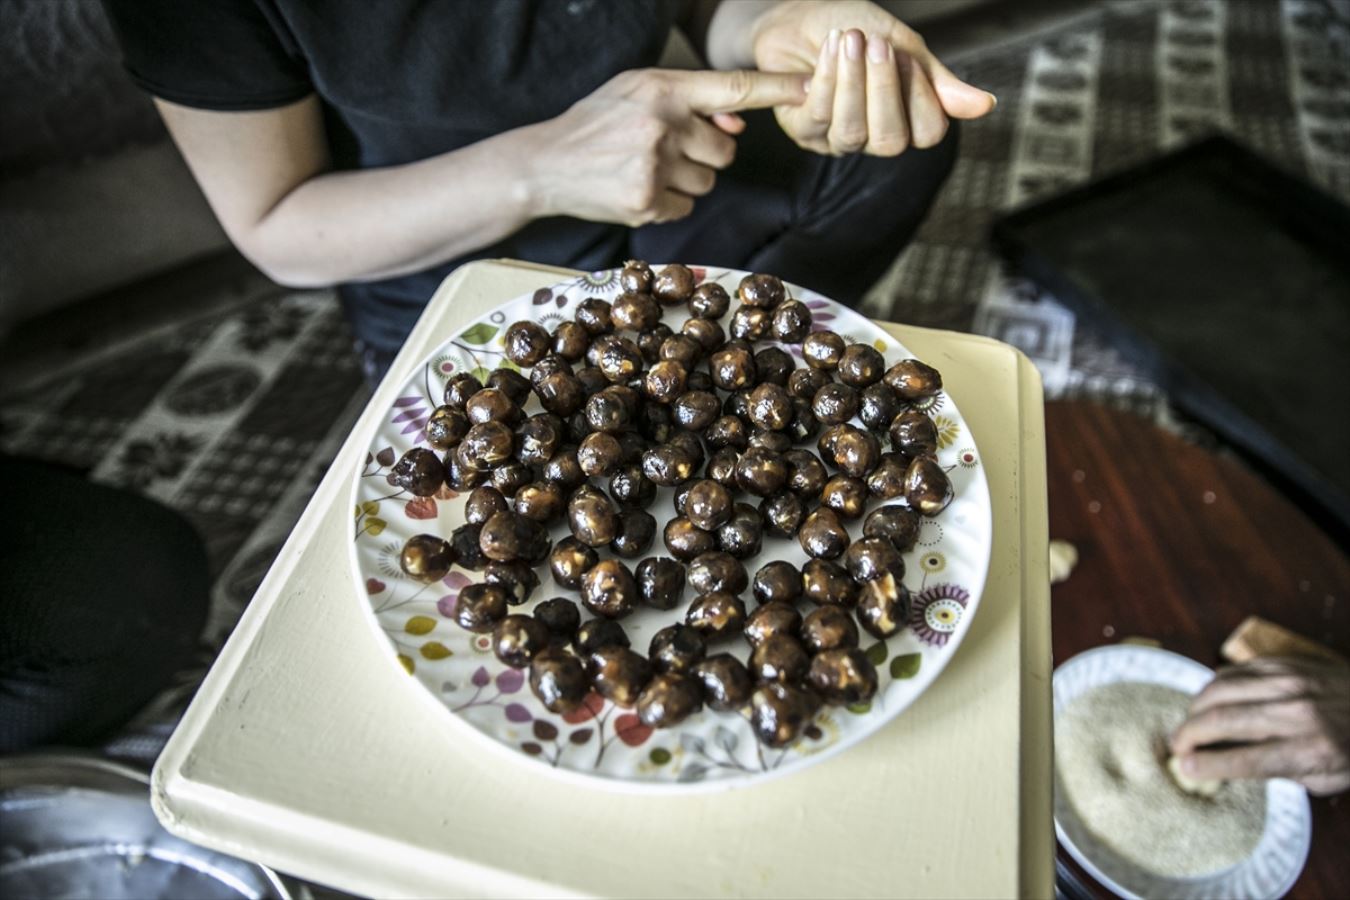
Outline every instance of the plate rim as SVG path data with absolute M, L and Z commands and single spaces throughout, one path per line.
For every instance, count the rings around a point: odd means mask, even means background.
M 399 665 L 396 654 L 388 654 L 388 666 L 400 676 L 418 682 L 417 693 L 460 731 L 466 731 L 493 752 L 534 763 L 529 769 L 543 768 L 543 774 L 578 787 L 600 789 L 620 794 L 656 796 L 685 796 L 748 789 L 812 767 L 894 726 L 896 721 L 940 679 L 964 642 L 983 601 L 993 560 L 994 526 L 993 506 L 995 501 L 984 466 L 980 467 L 977 480 L 987 501 L 981 507 L 981 524 L 989 540 L 969 589 L 971 607 L 945 652 L 936 655 L 936 662 L 927 666 L 927 683 L 870 730 L 854 732 L 819 751 L 764 770 L 738 773 L 731 777 L 695 781 L 643 780 L 595 770 L 582 771 L 549 764 L 504 744 L 449 708 L 426 684 Z M 420 356 L 399 384 L 408 383 L 458 336 L 495 313 L 521 301 L 542 289 L 575 286 L 578 276 L 620 271 L 615 267 L 561 278 L 506 299 L 468 320 Z M 355 519 L 349 516 L 346 527 L 348 561 L 353 578 L 353 595 L 371 632 L 383 650 L 391 644 L 368 597 L 360 590 L 363 574 L 355 534 Z M 917 358 L 904 343 L 861 312 L 812 289 L 784 280 L 795 299 L 807 292 L 878 330 L 909 356 Z M 369 451 L 385 422 L 378 416 L 368 425 L 358 446 Z M 683 262 L 687 267 L 738 275 L 751 274 L 748 269 Z M 360 505 L 361 478 L 350 477 L 348 510 Z M 979 455 L 980 440 L 966 422 L 969 440 Z M 960 406 L 948 392 L 947 397 L 959 414 Z M 655 269 L 669 263 L 649 263 Z

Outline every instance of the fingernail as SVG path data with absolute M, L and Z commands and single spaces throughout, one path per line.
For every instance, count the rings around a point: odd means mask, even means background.
M 851 30 L 844 36 L 844 47 L 846 58 L 850 60 L 857 60 L 862 57 L 863 47 L 863 42 L 861 33 L 855 30 Z
M 841 32 L 837 29 L 832 29 L 828 34 L 825 42 L 822 48 L 822 58 L 832 57 L 837 55 Z
M 994 108 L 996 108 L 998 104 L 998 100 L 996 96 L 991 92 L 986 92 L 988 95 L 992 103 Z
M 873 36 L 868 39 L 867 44 L 867 53 L 869 61 L 875 64 L 885 63 L 888 58 L 889 42 L 881 38 Z

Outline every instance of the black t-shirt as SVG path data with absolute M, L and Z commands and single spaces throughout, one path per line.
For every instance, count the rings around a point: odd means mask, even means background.
M 186 106 L 216 110 L 266 109 L 286 105 L 315 92 L 322 101 L 333 163 L 339 170 L 396 165 L 451 151 L 507 130 L 554 117 L 621 71 L 657 63 L 675 18 L 677 0 L 104 0 L 123 48 L 127 69 L 139 84 L 157 97 Z M 350 293 L 407 306 L 424 304 L 449 266 L 363 287 Z M 598 239 L 593 225 L 575 233 L 544 221 L 530 226 L 522 240 L 559 231 L 554 263 Z M 508 241 L 473 255 L 520 255 L 519 244 Z M 551 238 L 533 243 L 552 247 Z

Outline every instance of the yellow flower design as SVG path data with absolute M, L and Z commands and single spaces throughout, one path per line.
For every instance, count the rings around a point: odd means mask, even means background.
M 920 560 L 920 567 L 926 572 L 932 574 L 940 572 L 945 568 L 945 557 L 941 552 L 933 551 L 923 554 Z
M 939 449 L 944 449 L 952 445 L 959 436 L 961 432 L 959 424 L 948 416 L 939 415 L 932 418 L 937 432 L 937 441 Z

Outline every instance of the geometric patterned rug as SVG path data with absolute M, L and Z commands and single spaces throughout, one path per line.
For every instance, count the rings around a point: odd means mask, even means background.
M 983 333 L 1018 346 L 1039 366 L 1049 396 L 1116 398 L 1146 407 L 1161 400 L 1154 385 L 1066 308 L 1025 279 L 1006 273 L 987 243 L 990 224 L 1000 212 L 1146 160 L 1207 133 L 1224 132 L 1282 168 L 1350 201 L 1350 0 L 1184 0 L 1180 2 L 1123 1 L 1104 4 L 1029 38 L 957 56 L 952 68 L 999 99 L 996 114 L 963 124 L 960 155 L 951 178 L 910 246 L 863 306 L 871 316 L 926 326 Z

